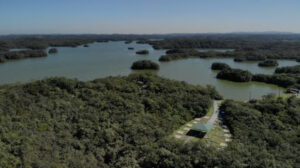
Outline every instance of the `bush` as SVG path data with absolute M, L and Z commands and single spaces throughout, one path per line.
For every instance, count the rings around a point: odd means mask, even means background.
M 224 63 L 222 63 L 216 62 L 212 64 L 211 69 L 214 70 L 220 70 L 231 69 L 230 66 Z
M 86 44 L 82 47 L 90 47 L 88 46 L 90 45 Z
M 136 54 L 142 55 L 146 55 L 150 53 L 149 52 L 148 50 L 139 50 L 141 51 L 137 51 Z
M 137 70 L 150 69 L 157 70 L 159 69 L 159 65 L 156 63 L 149 60 L 140 60 L 142 61 L 137 61 L 132 64 L 131 69 Z

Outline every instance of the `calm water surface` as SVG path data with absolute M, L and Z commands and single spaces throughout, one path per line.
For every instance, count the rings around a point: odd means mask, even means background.
M 135 60 L 147 59 L 155 61 L 160 64 L 160 69 L 157 74 L 164 77 L 172 79 L 185 81 L 192 84 L 207 85 L 213 85 L 226 98 L 238 100 L 247 100 L 250 98 L 259 98 L 263 95 L 271 93 L 282 93 L 284 89 L 268 84 L 251 82 L 247 83 L 238 83 L 222 80 L 215 79 L 217 72 L 209 69 L 213 62 L 223 62 L 228 64 L 232 67 L 248 70 L 254 73 L 272 74 L 275 68 L 262 68 L 257 66 L 257 62 L 249 62 L 237 63 L 230 59 L 188 59 L 175 61 L 164 63 L 159 63 L 158 58 L 166 52 L 163 50 L 154 50 L 150 45 L 144 44 L 124 44 L 124 42 L 109 42 L 107 43 L 96 43 L 90 44 L 88 48 L 80 47 L 75 48 L 63 47 L 58 47 L 58 53 L 44 58 L 27 59 L 7 62 L 0 65 L 0 84 L 5 84 L 19 82 L 24 82 L 56 76 L 64 76 L 70 78 L 77 78 L 85 81 L 110 76 L 127 75 L 131 73 L 130 66 Z M 279 60 L 279 66 L 287 66 L 296 65 L 297 61 Z M 150 50 L 150 54 L 146 56 L 140 55 L 136 55 L 135 51 L 145 49 Z M 136 50 L 128 50 L 128 47 L 134 47 Z

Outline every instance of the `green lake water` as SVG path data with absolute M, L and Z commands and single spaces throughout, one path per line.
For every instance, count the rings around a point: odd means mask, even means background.
M 57 47 L 59 53 L 43 58 L 26 59 L 6 62 L 0 65 L 0 84 L 6 84 L 18 82 L 22 83 L 45 78 L 47 77 L 62 76 L 70 78 L 76 78 L 83 81 L 110 76 L 127 75 L 133 72 L 130 68 L 131 64 L 135 61 L 143 59 L 148 59 L 160 63 L 160 70 L 156 72 L 159 75 L 171 79 L 185 81 L 192 84 L 207 85 L 213 85 L 226 98 L 238 100 L 247 100 L 250 98 L 259 98 L 263 95 L 273 93 L 277 94 L 282 93 L 284 89 L 276 86 L 262 83 L 251 82 L 245 83 L 238 83 L 222 80 L 215 79 L 217 72 L 210 69 L 212 62 L 223 62 L 228 64 L 232 67 L 247 70 L 253 73 L 273 74 L 275 68 L 266 68 L 258 67 L 256 62 L 245 62 L 239 63 L 235 62 L 231 59 L 218 58 L 214 59 L 188 59 L 162 63 L 158 62 L 159 57 L 166 52 L 163 50 L 154 50 L 150 45 L 133 43 L 129 44 L 119 41 L 120 42 L 96 43 L 89 44 L 90 47 L 86 48 L 82 46 L 76 48 L 66 47 Z M 279 60 L 279 66 L 290 66 L 299 64 L 295 61 L 289 60 Z M 135 51 L 146 49 L 150 51 L 150 55 L 136 55 Z M 134 47 L 136 50 L 128 50 L 128 47 Z

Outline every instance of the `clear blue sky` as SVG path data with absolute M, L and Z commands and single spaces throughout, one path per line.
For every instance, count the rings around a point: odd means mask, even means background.
M 196 33 L 219 32 L 242 32 L 274 31 L 295 32 L 300 33 L 300 0 L 0 0 L 0 34 L 56 33 L 156 33 Z

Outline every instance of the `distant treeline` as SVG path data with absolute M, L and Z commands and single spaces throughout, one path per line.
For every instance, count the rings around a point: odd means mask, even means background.
M 267 59 L 300 59 L 300 39 L 298 35 L 290 36 L 292 35 L 246 35 L 239 35 L 233 36 L 227 35 L 208 35 L 206 36 L 202 35 L 202 36 L 174 38 L 168 38 L 164 40 L 156 41 L 147 41 L 156 49 L 169 49 L 176 52 L 168 52 L 167 55 L 161 57 L 160 61 L 168 61 L 187 58 L 192 58 L 196 57 L 200 58 L 213 57 L 233 57 L 237 61 L 249 60 L 258 61 L 263 61 Z M 209 52 L 205 53 L 195 52 L 195 50 L 191 53 L 189 49 L 233 49 L 233 51 L 223 52 Z
M 47 53 L 43 50 L 25 50 L 23 51 L 18 51 L 6 52 L 0 53 L 0 63 L 7 62 L 5 61 L 12 60 L 28 58 L 47 57 Z
M 140 44 L 148 44 L 152 45 L 154 49 L 170 49 L 170 52 L 160 58 L 160 61 L 169 61 L 187 58 L 195 58 L 228 57 L 233 58 L 237 61 L 251 60 L 258 61 L 263 61 L 267 59 L 289 59 L 300 60 L 300 35 L 292 34 L 283 35 L 279 34 L 184 34 L 150 35 L 125 35 L 118 34 L 114 35 L 38 35 L 0 36 L 0 52 L 6 52 L 13 48 L 44 49 L 48 47 L 56 47 L 60 46 L 71 47 L 75 47 L 94 42 L 123 41 L 127 44 L 130 44 L 133 40 Z M 232 49 L 232 51 L 222 52 L 213 51 L 207 52 L 198 51 L 197 49 Z

